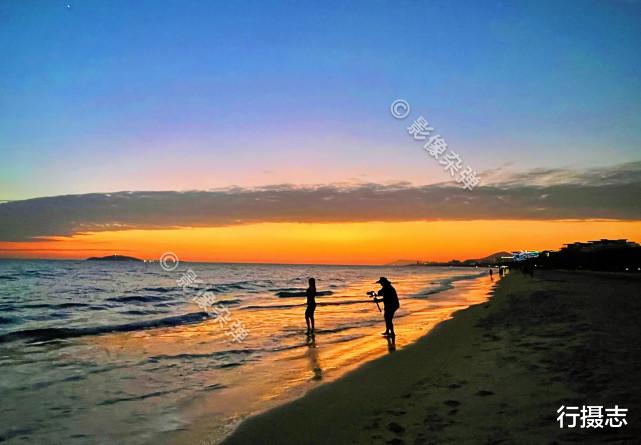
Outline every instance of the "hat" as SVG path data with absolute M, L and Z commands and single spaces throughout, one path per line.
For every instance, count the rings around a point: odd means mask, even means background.
M 389 283 L 390 283 L 388 279 L 385 277 L 380 277 L 378 281 L 376 283 L 380 284 Z

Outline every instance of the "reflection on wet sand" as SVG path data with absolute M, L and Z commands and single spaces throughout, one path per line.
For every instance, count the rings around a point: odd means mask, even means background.
M 391 353 L 395 352 L 396 350 L 396 341 L 395 337 L 387 337 L 387 342 L 388 352 Z
M 313 374 L 312 380 L 322 380 L 322 370 L 319 359 L 315 336 L 308 336 L 307 341 L 308 349 L 306 353 L 309 359 L 310 368 Z

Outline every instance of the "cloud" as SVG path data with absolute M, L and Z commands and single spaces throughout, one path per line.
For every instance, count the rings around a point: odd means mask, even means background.
M 503 166 L 483 173 L 484 184 L 505 187 L 529 186 L 576 185 L 594 186 L 599 185 L 633 184 L 641 182 L 641 162 L 631 162 L 607 167 L 584 169 L 580 170 L 568 168 L 544 169 L 540 168 L 518 173 L 511 172 Z
M 59 196 L 0 203 L 0 241 L 23 241 L 54 236 L 67 236 L 83 232 L 111 230 L 225 226 L 266 222 L 338 222 L 503 219 L 523 220 L 598 219 L 641 220 L 641 161 L 598 169 L 539 169 L 517 173 L 501 168 L 488 173 L 483 185 L 469 192 L 453 182 L 416 187 L 408 183 L 386 184 L 334 184 L 314 186 L 275 185 L 258 188 L 233 187 L 221 190 L 180 192 L 172 191 L 146 192 L 142 191 Z

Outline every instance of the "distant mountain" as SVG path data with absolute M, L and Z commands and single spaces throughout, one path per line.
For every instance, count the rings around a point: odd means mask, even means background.
M 385 266 L 402 266 L 415 265 L 421 261 L 416 260 L 400 259 L 395 261 L 385 264 Z
M 479 259 L 468 259 L 463 262 L 467 264 L 472 263 L 495 264 L 496 264 L 501 257 L 508 256 L 512 256 L 511 252 L 501 251 Z
M 424 261 L 401 259 L 385 264 L 387 266 L 465 266 L 488 265 L 493 265 L 498 263 L 500 258 L 506 256 L 511 256 L 511 252 L 501 251 L 502 252 L 497 252 L 482 258 L 476 259 L 469 259 L 462 261 L 454 259 L 446 262 L 428 261 Z
M 87 261 L 127 261 L 142 262 L 143 260 L 133 257 L 121 255 L 109 255 L 111 256 L 97 257 L 93 257 L 87 258 Z

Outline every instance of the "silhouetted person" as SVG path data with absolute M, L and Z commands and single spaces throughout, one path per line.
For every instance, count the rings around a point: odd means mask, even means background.
M 307 326 L 307 335 L 314 335 L 315 326 L 314 323 L 314 314 L 316 306 L 316 300 L 315 302 L 316 292 L 315 278 L 309 278 L 309 286 L 306 291 L 307 303 L 307 307 L 305 313 L 305 318 Z
M 374 298 L 375 303 L 381 301 L 384 303 L 384 317 L 386 325 L 386 331 L 381 335 L 395 337 L 393 322 L 394 313 L 397 311 L 400 306 L 396 291 L 389 280 L 385 277 L 381 277 L 376 283 L 381 284 L 382 288 L 377 292 L 378 296 L 382 296 L 382 299 L 378 299 Z
M 491 278 L 493 281 L 493 271 L 491 267 L 489 270 L 490 279 Z

